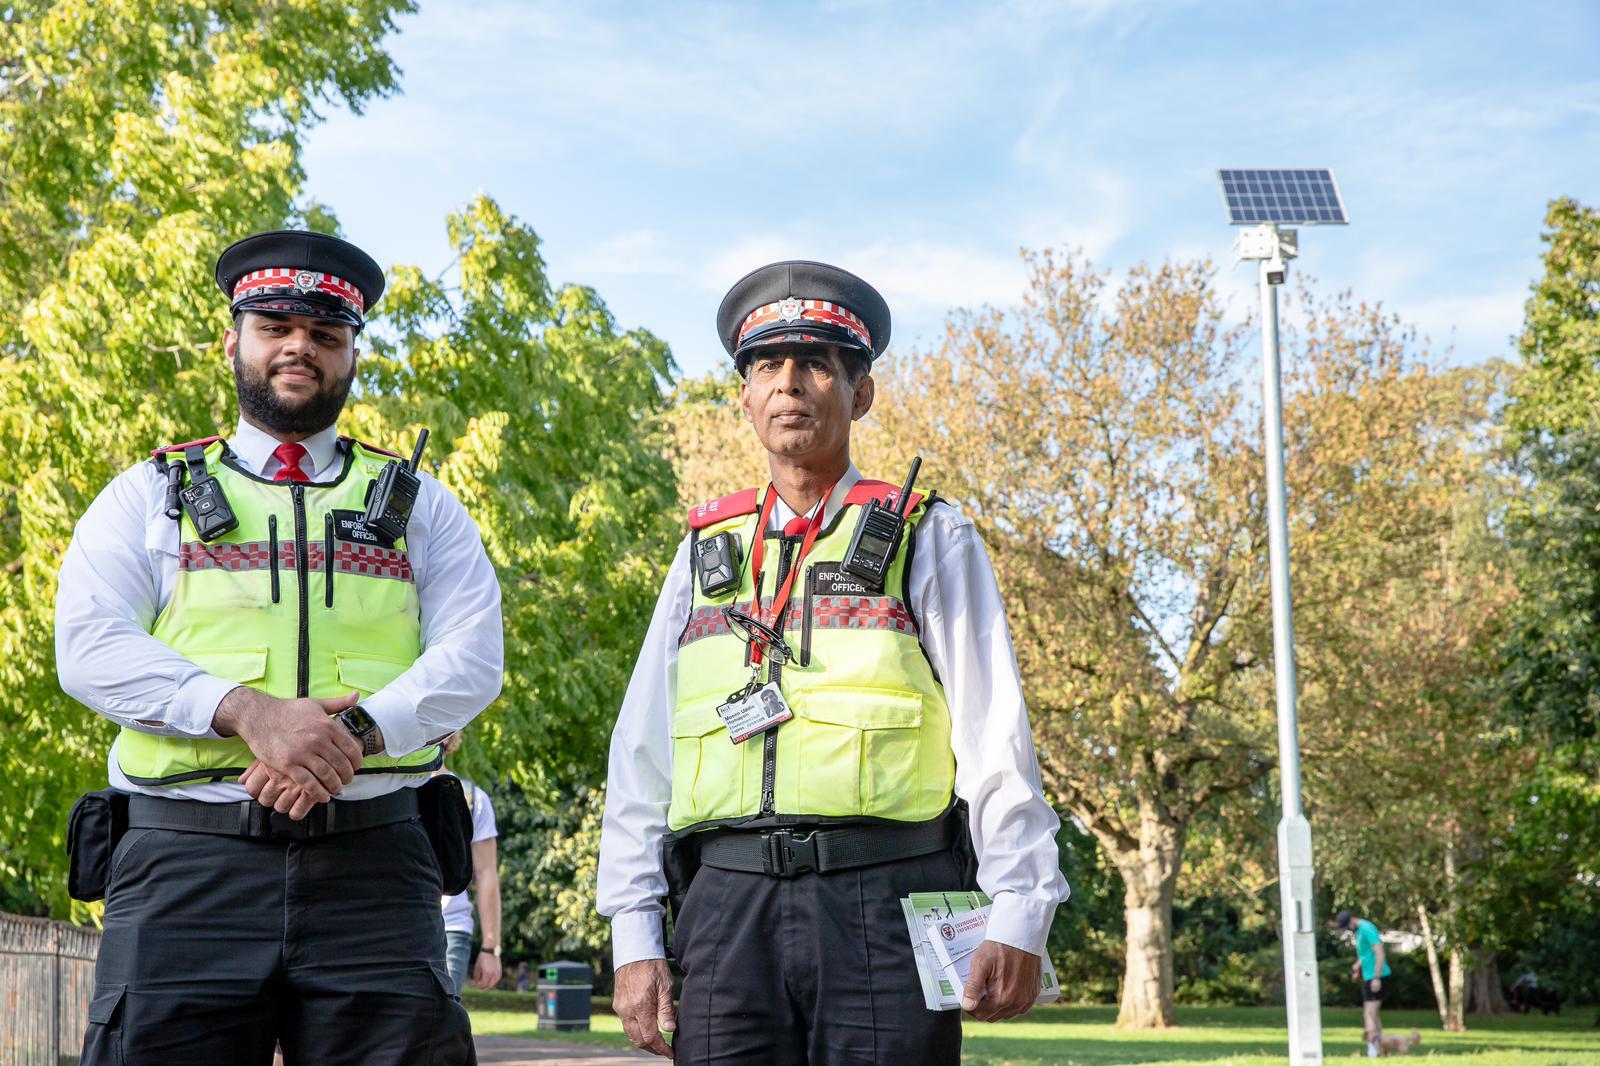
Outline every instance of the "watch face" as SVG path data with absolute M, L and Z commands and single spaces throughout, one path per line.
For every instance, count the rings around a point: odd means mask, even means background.
M 354 729 L 357 735 L 364 735 L 373 731 L 377 726 L 376 721 L 359 704 L 346 710 L 343 714 L 346 720 Z

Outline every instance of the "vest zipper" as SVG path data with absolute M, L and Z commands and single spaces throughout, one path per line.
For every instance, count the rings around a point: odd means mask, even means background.
M 817 567 L 813 564 L 806 572 L 806 589 L 804 597 L 800 657 L 800 665 L 807 668 L 810 664 L 810 651 L 813 620 L 813 599 L 817 576 Z
M 325 549 L 324 566 L 325 588 L 325 607 L 332 609 L 334 605 L 334 583 L 335 527 L 334 517 L 331 511 L 325 514 Z
M 762 816 L 772 816 L 775 812 L 775 770 L 778 726 L 774 726 L 765 731 L 763 742 Z M 778 569 L 775 578 L 775 589 L 781 589 L 788 572 L 796 542 L 785 537 L 780 539 L 781 547 Z M 768 655 L 769 682 L 781 684 L 782 664 L 776 655 Z M 787 603 L 773 623 L 775 630 L 781 635 L 784 631 L 784 617 L 789 609 Z
M 277 532 L 277 514 L 270 514 L 268 518 L 271 588 L 271 602 L 276 604 L 280 601 L 279 548 Z
M 299 625 L 297 673 L 297 696 L 305 699 L 309 694 L 310 653 L 309 642 L 309 568 L 304 489 L 302 483 L 291 483 L 291 492 L 295 516 L 296 568 L 298 583 Z

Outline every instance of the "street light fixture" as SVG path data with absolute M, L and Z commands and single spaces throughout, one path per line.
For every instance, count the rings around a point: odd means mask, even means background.
M 1316 961 L 1311 834 L 1301 801 L 1283 442 L 1277 289 L 1286 279 L 1287 261 L 1298 255 L 1298 232 L 1281 226 L 1349 223 L 1331 169 L 1225 169 L 1218 172 L 1231 224 L 1244 226 L 1235 245 L 1240 259 L 1259 262 L 1263 348 L 1263 399 L 1268 492 L 1269 544 L 1282 812 L 1278 828 L 1279 877 L 1291 1064 L 1300 1065 L 1322 1063 L 1320 1003 Z

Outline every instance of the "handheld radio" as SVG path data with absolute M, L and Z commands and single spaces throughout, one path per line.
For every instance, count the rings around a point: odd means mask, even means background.
M 209 542 L 219 538 L 238 527 L 238 520 L 228 503 L 221 484 L 210 475 L 206 468 L 203 447 L 193 446 L 185 450 L 183 463 L 187 466 L 190 484 L 178 493 L 183 511 L 188 514 L 202 542 Z M 169 489 L 177 480 L 169 472 Z
M 425 427 L 420 433 L 413 453 L 409 461 L 394 460 L 387 463 L 377 480 L 369 485 L 364 525 L 373 530 L 396 542 L 404 536 L 411 512 L 420 490 L 420 480 L 415 473 L 430 433 Z
M 898 548 L 905 526 L 905 514 L 913 485 L 922 462 L 919 456 L 913 459 L 907 478 L 893 507 L 886 507 L 877 500 L 869 500 L 859 519 L 842 564 L 844 570 L 880 588 Z

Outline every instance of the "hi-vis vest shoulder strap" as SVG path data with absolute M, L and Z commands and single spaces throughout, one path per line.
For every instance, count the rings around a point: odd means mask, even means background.
M 781 689 L 795 716 L 767 735 L 733 745 L 716 707 L 751 679 L 745 644 L 729 628 L 722 609 L 733 604 L 752 612 L 757 598 L 768 609 L 798 550 L 799 540 L 756 529 L 763 490 L 745 490 L 689 510 L 694 540 L 736 532 L 741 546 L 739 587 L 707 598 L 695 574 L 690 616 L 679 640 L 676 698 L 673 717 L 673 785 L 668 820 L 673 831 L 686 832 L 722 825 L 755 826 L 799 819 L 826 821 L 865 819 L 919 822 L 940 816 L 953 800 L 954 767 L 946 696 L 918 641 L 918 626 L 905 591 L 918 526 L 934 502 L 915 493 L 909 502 L 907 533 L 881 588 L 871 587 L 841 567 L 861 510 L 869 499 L 894 500 L 898 486 L 864 480 L 855 486 L 802 562 L 780 624 L 795 658 L 774 668 Z M 761 574 L 752 573 L 750 547 L 758 534 L 767 538 Z
M 404 539 L 390 541 L 363 524 L 365 491 L 393 456 L 350 439 L 340 438 L 338 476 L 325 483 L 273 482 L 245 470 L 220 438 L 156 450 L 156 462 L 178 461 L 185 447 L 203 446 L 207 470 L 220 484 L 238 520 L 237 528 L 210 543 L 201 541 L 187 513 L 181 517 L 178 571 L 172 597 L 154 624 L 152 634 L 210 674 L 282 698 L 331 698 L 357 691 L 365 699 L 407 670 L 420 655 L 420 612 L 416 586 Z M 123 728 L 113 748 L 121 771 L 135 783 L 160 785 L 238 777 L 253 757 L 239 737 L 218 740 L 159 736 Z M 427 773 L 441 764 L 439 747 L 435 745 L 400 757 L 369 756 L 360 773 Z

